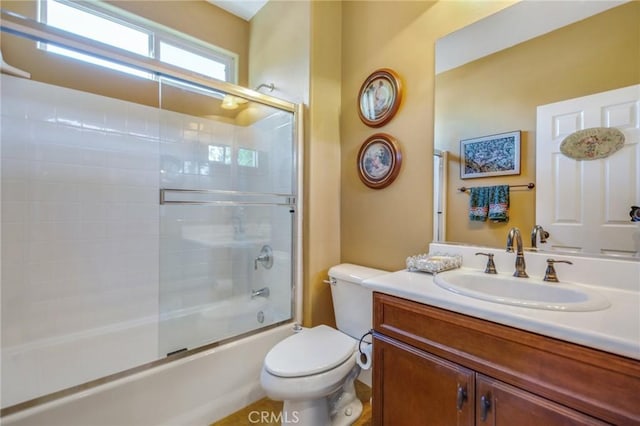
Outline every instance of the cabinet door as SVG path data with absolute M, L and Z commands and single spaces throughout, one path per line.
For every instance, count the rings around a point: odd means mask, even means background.
M 538 426 L 601 425 L 607 424 L 566 407 L 485 376 L 477 374 L 476 379 L 476 425 L 481 426 L 511 426 L 515 424 L 519 426 Z
M 374 346 L 373 421 L 374 425 L 411 426 L 425 425 L 434 426 L 460 426 L 473 425 L 474 419 L 474 373 L 470 370 L 384 336 L 374 336 Z

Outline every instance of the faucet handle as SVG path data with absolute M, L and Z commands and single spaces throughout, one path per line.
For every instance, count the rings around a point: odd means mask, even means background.
M 475 255 L 483 255 L 488 257 L 487 263 L 484 272 L 488 274 L 497 274 L 497 272 L 493 258 L 494 258 L 494 254 L 492 253 L 487 253 L 477 252 L 479 253 L 475 253 Z
M 561 263 L 572 264 L 572 262 L 564 260 L 556 260 L 549 258 L 545 261 L 547 261 L 547 266 L 543 280 L 545 281 L 552 282 L 559 282 L 554 266 L 554 263 Z
M 273 252 L 272 248 L 268 245 L 264 245 L 261 250 L 258 256 L 254 260 L 254 270 L 258 270 L 258 263 L 261 263 L 265 269 L 270 269 L 273 265 L 274 260 L 273 257 Z

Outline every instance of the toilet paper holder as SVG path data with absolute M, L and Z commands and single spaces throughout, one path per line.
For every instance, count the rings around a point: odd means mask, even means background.
M 363 369 L 367 369 L 371 368 L 372 356 L 372 342 L 368 342 L 364 340 L 366 336 L 371 335 L 373 331 L 371 330 L 364 334 L 360 339 L 358 345 L 358 350 L 359 354 L 357 360 L 357 364 Z M 367 345 L 364 350 L 362 347 L 362 344 L 364 341 Z
M 365 338 L 366 337 L 373 334 L 373 330 L 369 330 L 368 332 L 361 336 L 361 337 L 359 340 L 358 349 L 361 354 L 363 353 L 362 350 L 362 345 L 363 341 L 371 346 L 372 342 L 368 342 L 364 340 Z

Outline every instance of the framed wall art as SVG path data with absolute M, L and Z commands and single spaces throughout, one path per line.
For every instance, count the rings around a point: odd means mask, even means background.
M 521 131 L 511 132 L 479 137 L 460 141 L 461 179 L 507 175 L 516 175 L 520 174 L 520 153 Z
M 399 108 L 402 97 L 402 84 L 398 75 L 392 69 L 384 68 L 375 71 L 365 80 L 360 89 L 358 97 L 358 112 L 361 120 L 367 125 L 371 127 L 379 127 L 385 124 L 393 118 Z
M 396 140 L 392 136 L 383 133 L 379 133 L 371 136 L 363 143 L 359 151 L 357 161 L 359 176 L 363 183 L 367 186 L 374 189 L 381 189 L 391 184 L 395 179 L 399 173 L 402 160 L 402 155 Z

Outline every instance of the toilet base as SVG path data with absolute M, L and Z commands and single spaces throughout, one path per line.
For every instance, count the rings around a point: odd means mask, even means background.
M 329 411 L 327 397 L 313 400 L 294 401 L 286 400 L 284 402 L 282 413 L 282 425 L 293 424 L 315 426 L 326 426 L 331 425 L 331 420 L 329 416 Z
M 332 420 L 331 426 L 348 426 L 352 424 L 361 416 L 363 409 L 363 404 L 359 399 L 355 398 L 352 402 L 348 404 L 344 407 L 340 411 L 336 413 Z
M 338 410 L 332 418 L 328 415 L 330 411 L 328 398 L 321 398 L 321 399 L 301 401 L 284 401 L 281 425 L 287 425 L 322 426 L 348 426 L 354 423 L 360 416 L 363 410 L 362 402 L 357 397 L 347 403 Z
M 289 400 L 284 401 L 282 416 L 282 425 L 293 424 L 297 424 L 307 426 L 348 426 L 354 423 L 360 416 L 363 410 L 362 402 L 358 399 L 355 389 L 355 381 L 361 370 L 357 364 L 347 376 L 343 385 L 339 390 L 326 397 L 316 399 L 295 401 Z
M 332 421 L 332 426 L 347 426 L 352 424 L 361 414 L 363 410 L 363 406 L 356 393 L 355 382 L 361 371 L 360 365 L 356 365 L 346 378 L 342 388 L 337 392 L 329 397 L 329 402 Z

